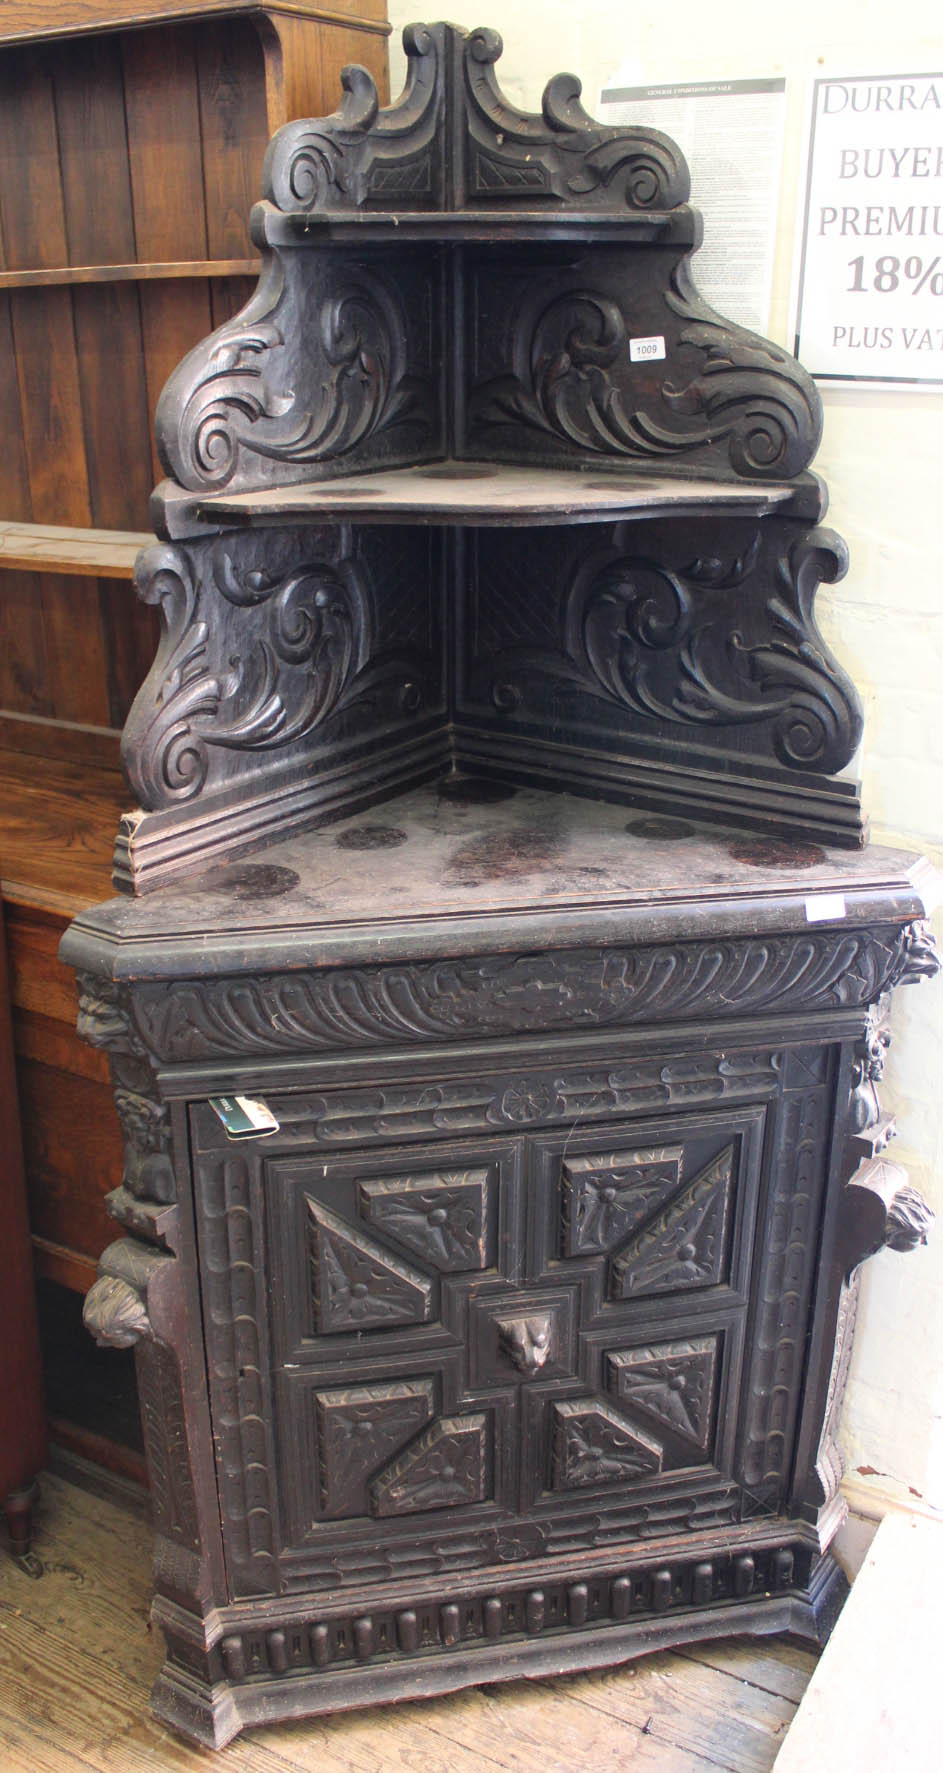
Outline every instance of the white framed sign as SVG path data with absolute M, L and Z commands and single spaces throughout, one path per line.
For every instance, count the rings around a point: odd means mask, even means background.
M 796 354 L 814 377 L 824 382 L 937 387 L 943 385 L 943 73 L 818 79 L 813 83 L 801 247 L 794 298 Z
M 617 71 L 600 91 L 597 114 L 604 123 L 651 125 L 672 137 L 681 146 L 692 175 L 692 200 L 704 213 L 704 241 L 690 265 L 697 289 L 725 318 L 764 334 L 768 331 L 783 149 L 786 82 L 782 76 L 666 85 L 629 86 Z

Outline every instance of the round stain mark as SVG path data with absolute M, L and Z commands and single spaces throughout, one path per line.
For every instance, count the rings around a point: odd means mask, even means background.
M 684 821 L 670 818 L 644 817 L 629 822 L 625 828 L 630 835 L 652 841 L 675 842 L 695 836 L 694 827 Z
M 362 500 L 384 496 L 385 488 L 350 488 L 332 487 L 329 483 L 325 483 L 323 496 L 327 499 L 339 499 Z
M 224 893 L 240 901 L 262 900 L 281 896 L 293 890 L 299 883 L 299 874 L 292 869 L 283 866 L 247 863 L 233 865 L 221 869 L 213 874 L 211 885 L 214 892 Z
M 459 805 L 492 805 L 512 799 L 518 791 L 509 784 L 484 778 L 459 776 L 445 778 L 437 784 L 437 798 Z
M 479 480 L 495 477 L 496 470 L 489 467 L 458 464 L 445 464 L 424 470 L 418 477 L 427 480 Z
M 347 830 L 337 835 L 334 841 L 337 848 L 350 851 L 366 851 L 391 847 L 395 847 L 408 841 L 408 834 L 399 828 L 376 825 L 364 825 Z
M 791 842 L 787 840 L 758 838 L 735 841 L 727 846 L 728 853 L 733 860 L 759 867 L 805 868 L 814 866 L 825 860 L 825 852 L 820 846 L 813 843 Z

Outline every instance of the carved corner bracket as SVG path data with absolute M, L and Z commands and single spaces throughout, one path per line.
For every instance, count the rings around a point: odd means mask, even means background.
M 848 1252 L 850 1260 L 845 1272 L 846 1283 L 850 1282 L 859 1265 L 885 1247 L 904 1254 L 926 1243 L 935 1215 L 917 1189 L 910 1184 L 904 1167 L 888 1158 L 884 1151 L 879 1151 L 860 1164 L 847 1184 L 845 1198 L 848 1214 L 854 1218 L 853 1246 Z
M 153 1249 L 130 1238 L 123 1238 L 107 1247 L 99 1262 L 99 1276 L 86 1296 L 83 1315 L 85 1325 L 100 1346 L 133 1347 L 139 1342 L 157 1338 L 149 1311 L 148 1294 L 152 1283 L 173 1267 L 175 1258 L 166 1252 Z
M 112 1195 L 114 1215 L 127 1221 L 128 1213 L 140 1221 L 135 1230 L 145 1224 L 147 1208 L 166 1208 L 178 1198 L 172 1157 L 169 1108 L 157 1093 L 149 1049 L 134 1026 L 130 1011 L 115 983 L 96 976 L 78 974 L 79 1008 L 77 1031 L 81 1039 L 109 1055 L 115 1103 L 124 1140 L 124 1165 L 121 1188 Z

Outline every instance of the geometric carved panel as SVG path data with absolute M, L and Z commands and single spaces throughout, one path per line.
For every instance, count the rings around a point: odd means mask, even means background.
M 439 1418 L 390 1465 L 371 1485 L 372 1512 L 383 1518 L 426 1510 L 454 1507 L 484 1501 L 489 1493 L 487 1416 L 483 1414 Z
M 621 1299 L 719 1284 L 723 1274 L 727 1226 L 732 1190 L 734 1149 L 731 1144 L 718 1154 L 665 1210 L 628 1243 L 611 1262 L 610 1297 Z
M 445 1273 L 485 1269 L 489 1260 L 488 1243 L 489 1169 L 476 1169 L 465 1172 L 417 1175 L 412 1177 L 361 1182 L 358 1189 L 359 1212 L 365 1219 Z
M 598 1399 L 587 1398 L 553 1403 L 554 1426 L 552 1464 L 552 1484 L 554 1489 L 568 1489 L 645 1477 L 660 1470 L 663 1450 L 659 1442 L 632 1425 L 611 1406 Z
M 568 1159 L 561 1165 L 564 1189 L 565 1251 L 566 1256 L 607 1252 L 617 1247 L 666 1202 L 679 1186 L 682 1148 L 677 1147 L 596 1154 Z
M 368 1511 L 367 1490 L 369 1478 L 430 1420 L 434 1407 L 433 1383 L 430 1379 L 375 1385 L 362 1385 L 343 1390 L 321 1392 L 316 1395 L 321 1501 L 323 1514 L 328 1518 L 365 1515 Z
M 714 1378 L 717 1363 L 718 1337 L 710 1336 L 692 1340 L 637 1348 L 608 1355 L 610 1380 L 620 1400 L 674 1430 L 706 1451 L 711 1437 L 713 1414 Z
M 306 1196 L 310 1237 L 310 1259 L 317 1327 L 321 1333 L 423 1322 L 430 1317 L 432 1283 L 418 1271 L 396 1258 L 366 1236 Z

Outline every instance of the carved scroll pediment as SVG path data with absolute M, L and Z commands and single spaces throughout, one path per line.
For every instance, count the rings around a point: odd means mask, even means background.
M 362 67 L 346 68 L 341 76 L 345 95 L 339 111 L 324 119 L 288 123 L 270 143 L 263 174 L 264 195 L 277 210 L 286 213 L 395 208 L 408 212 L 434 208 L 453 210 L 476 204 L 606 209 L 616 213 L 670 209 L 686 201 L 690 189 L 687 168 L 677 145 L 653 128 L 600 125 L 581 108 L 579 79 L 563 72 L 546 85 L 540 114 L 527 114 L 510 104 L 500 90 L 493 70 L 504 49 L 498 31 L 482 27 L 469 33 L 448 24 L 407 26 L 403 39 L 407 60 L 407 84 L 398 102 L 380 110 L 375 83 Z

